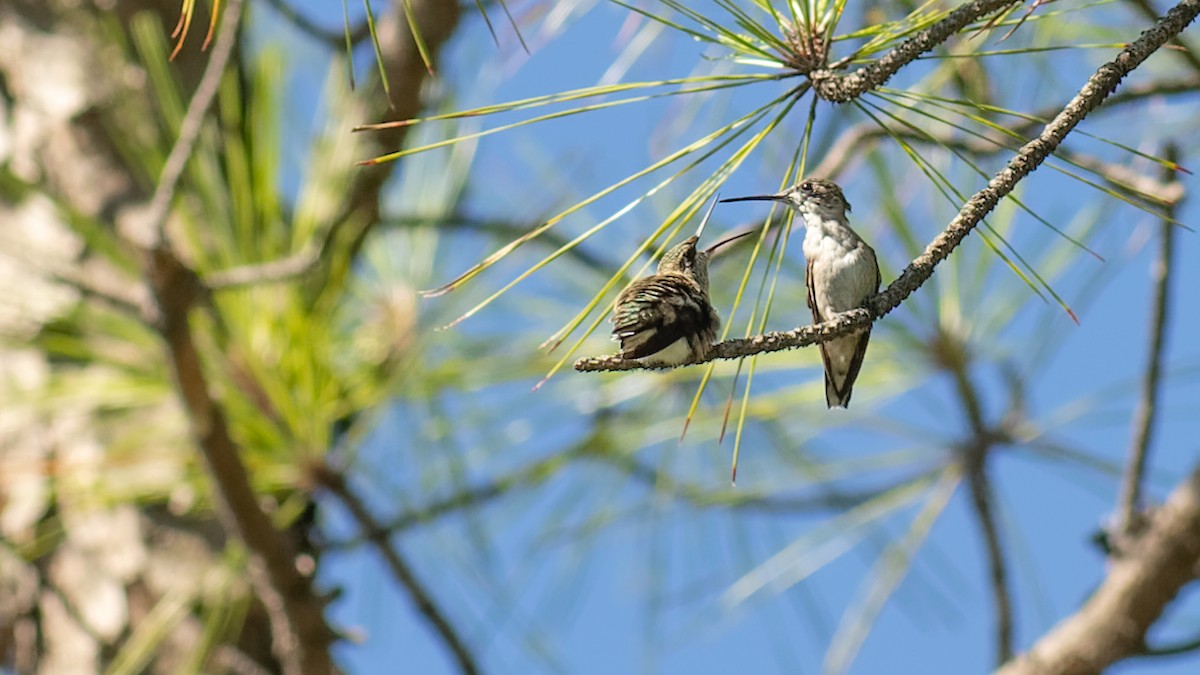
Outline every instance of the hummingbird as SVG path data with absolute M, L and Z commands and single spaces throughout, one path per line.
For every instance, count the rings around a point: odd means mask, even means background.
M 636 359 L 649 366 L 674 366 L 705 358 L 717 336 L 721 320 L 709 299 L 708 264 L 711 256 L 719 247 L 754 232 L 749 231 L 728 237 L 703 250 L 697 250 L 697 244 L 717 202 L 715 198 L 696 233 L 673 247 L 662 257 L 655 274 L 639 279 L 624 290 L 616 300 L 613 317 L 613 340 L 620 342 L 620 355 L 627 359 Z
M 802 250 L 807 262 L 806 272 L 807 302 L 815 323 L 820 323 L 835 314 L 860 307 L 866 299 L 877 293 L 882 281 L 875 252 L 849 225 L 846 214 L 852 210 L 840 187 L 831 181 L 819 178 L 808 178 L 777 194 L 740 197 L 720 200 L 726 202 L 761 200 L 782 202 L 802 216 L 806 229 Z M 824 365 L 827 407 L 848 407 L 854 383 L 860 371 L 867 348 L 871 331 L 869 327 L 818 345 Z

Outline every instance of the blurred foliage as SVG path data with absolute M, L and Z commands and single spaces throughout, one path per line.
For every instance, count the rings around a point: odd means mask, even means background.
M 362 126 L 344 54 L 331 54 L 315 132 L 289 138 L 296 103 L 286 84 L 296 75 L 283 47 L 246 48 L 227 74 L 171 212 L 170 232 L 183 257 L 204 278 L 321 249 L 321 266 L 351 270 L 313 289 L 305 275 L 219 289 L 192 319 L 210 382 L 265 505 L 279 526 L 295 533 L 321 581 L 357 594 L 375 584 L 346 572 L 370 538 L 314 486 L 313 466 L 340 469 L 389 528 L 383 545 L 410 548 L 466 635 L 501 625 L 502 645 L 478 647 L 564 668 L 553 641 L 556 621 L 576 610 L 590 561 L 613 533 L 633 528 L 643 542 L 648 660 L 659 657 L 655 636 L 709 626 L 739 612 L 792 612 L 813 625 L 831 673 L 848 669 L 888 598 L 905 583 L 961 613 L 962 575 L 936 553 L 934 526 L 952 508 L 971 444 L 977 441 L 1114 482 L 1121 469 L 1112 456 L 1070 442 L 1070 425 L 1108 411 L 1111 398 L 1029 403 L 1075 314 L 1082 314 L 1124 263 L 1111 210 L 1131 219 L 1163 216 L 1165 207 L 1133 177 L 1157 176 L 1156 137 L 1120 135 L 1120 124 L 1101 126 L 1051 163 L 1065 181 L 1095 187 L 1097 200 L 1068 212 L 1020 190 L 989 216 L 980 246 L 963 246 L 904 307 L 877 326 L 852 411 L 833 415 L 824 410 L 819 359 L 813 350 L 668 372 L 591 376 L 557 374 L 534 396 L 528 390 L 576 354 L 608 351 L 599 329 L 615 296 L 673 242 L 731 177 L 763 165 L 773 191 L 819 169 L 853 187 L 854 224 L 879 249 L 885 284 L 1074 90 L 1074 81 L 1020 86 L 1061 50 L 1086 63 L 1109 57 L 1129 35 L 1120 3 L 1064 1 L 975 23 L 879 91 L 838 109 L 816 101 L 802 75 L 828 61 L 852 67 L 872 60 L 953 10 L 955 3 L 733 2 L 614 3 L 500 3 L 522 45 L 534 52 L 605 11 L 621 11 L 629 25 L 600 84 L 459 110 L 473 83 L 448 76 L 431 90 L 424 118 Z M 76 257 L 33 259 L 37 279 L 64 294 L 33 321 L 8 321 L 25 310 L 16 298 L 4 314 L 5 346 L 26 365 L 5 367 L 0 485 L 2 583 L 40 589 L 22 600 L 21 617 L 82 597 L 61 570 L 97 548 L 96 531 L 140 559 L 101 567 L 118 599 L 94 611 L 118 616 L 116 629 L 90 631 L 100 669 L 112 672 L 212 672 L 255 641 L 263 615 L 245 580 L 247 555 L 216 528 L 210 486 L 191 442 L 155 330 L 144 321 L 139 261 L 109 212 L 85 212 L 67 190 L 0 163 L 0 202 L 8 212 L 44 208 L 82 249 Z M 476 210 L 489 187 L 476 159 L 481 148 L 556 120 L 579 125 L 624 105 L 662 115 L 661 138 L 649 139 L 644 166 L 622 176 L 599 171 L 593 184 L 545 193 L 530 217 Z M 151 191 L 179 128 L 188 97 L 157 14 L 144 13 L 119 26 L 108 16 L 105 34 L 145 83 L 104 102 L 103 124 L 137 190 Z M 714 265 L 712 286 L 729 336 L 805 322 L 803 270 L 789 215 L 774 212 L 748 224 L 760 233 Z M 406 146 L 368 161 L 400 167 L 361 248 L 329 234 L 346 212 L 376 130 L 411 126 Z M 814 578 L 853 554 L 862 555 L 861 587 L 836 622 L 796 598 Z M 664 72 L 653 63 L 651 43 L 689 44 L 687 72 Z M 1152 77 L 1164 81 L 1197 74 L 1163 57 Z M 742 452 L 742 483 L 732 488 L 725 479 L 730 452 Z M 62 621 L 88 624 L 92 609 L 70 606 Z M 482 1 L 476 17 L 501 44 Z M 73 275 L 84 266 L 100 271 L 100 284 Z M 373 8 L 365 12 L 381 69 Z M 347 601 L 331 608 L 335 622 L 355 607 Z M 863 140 L 849 149 L 837 144 L 857 129 Z M 784 645 L 792 631 L 764 619 Z M 1117 402 L 1122 413 L 1132 406 L 1126 383 Z

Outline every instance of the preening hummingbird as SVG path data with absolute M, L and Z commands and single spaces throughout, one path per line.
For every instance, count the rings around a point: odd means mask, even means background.
M 675 366 L 686 362 L 705 358 L 717 336 L 720 319 L 709 298 L 708 264 L 712 253 L 721 246 L 753 232 L 744 232 L 724 239 L 703 250 L 697 250 L 697 244 L 717 202 L 715 198 L 696 233 L 667 251 L 659 263 L 656 273 L 638 280 L 625 289 L 616 300 L 613 318 L 613 340 L 620 342 L 620 355 L 627 359 L 635 359 L 652 366 Z
M 761 200 L 785 203 L 802 216 L 806 229 L 802 250 L 807 262 L 806 274 L 807 302 L 815 323 L 820 323 L 835 314 L 860 307 L 866 299 L 878 292 L 881 279 L 875 251 L 848 225 L 847 214 L 852 209 L 840 187 L 831 181 L 819 178 L 809 178 L 780 193 L 726 199 L 721 202 Z M 825 372 L 826 401 L 828 407 L 847 407 L 868 346 L 871 328 L 868 328 L 819 344 Z

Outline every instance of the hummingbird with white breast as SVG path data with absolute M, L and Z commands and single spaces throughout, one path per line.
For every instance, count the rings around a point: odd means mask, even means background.
M 649 366 L 675 366 L 705 358 L 716 338 L 720 323 L 719 317 L 709 298 L 708 266 L 711 255 L 720 247 L 753 232 L 744 232 L 724 239 L 703 250 L 697 250 L 697 244 L 717 202 L 715 198 L 696 234 L 668 250 L 659 263 L 656 273 L 638 280 L 625 289 L 616 300 L 613 317 L 613 340 L 620 343 L 620 354 L 623 358 L 638 360 Z
M 820 323 L 838 313 L 861 307 L 866 299 L 877 293 L 882 281 L 875 252 L 849 225 L 846 214 L 852 210 L 840 187 L 831 181 L 819 178 L 807 178 L 781 193 L 725 199 L 721 202 L 752 201 L 774 201 L 786 204 L 802 217 L 806 229 L 802 250 L 807 262 L 806 274 L 807 302 L 815 323 Z M 867 349 L 871 330 L 870 326 L 819 345 L 824 366 L 827 407 L 847 407 Z

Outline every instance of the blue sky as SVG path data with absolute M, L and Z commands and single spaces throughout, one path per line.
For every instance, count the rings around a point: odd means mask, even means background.
M 799 584 L 728 610 L 720 598 L 740 577 L 833 517 L 829 512 L 786 516 L 683 507 L 601 464 L 582 462 L 534 490 L 395 538 L 492 673 L 818 672 L 845 609 L 860 602 L 882 546 L 903 535 L 928 496 L 925 492 L 846 553 Z M 1148 216 L 1043 168 L 1023 184 L 1022 195 L 1039 214 L 1062 227 L 1091 218 L 1098 224 L 1088 242 L 1106 261 L 1076 251 L 1053 284 L 1080 316 L 1078 327 L 1056 306 L 1043 304 L 973 234 L 956 254 L 966 276 L 975 264 L 993 266 L 977 304 L 961 308 L 964 318 L 983 317 L 999 302 L 1020 303 L 1015 320 L 971 343 L 1018 361 L 1045 342 L 1058 346 L 1029 376 L 1028 406 L 1060 442 L 1120 466 L 1129 441 L 1129 415 L 1146 349 L 1146 305 L 1158 224 Z M 782 447 L 764 430 L 749 431 L 737 489 L 753 493 L 791 479 L 797 456 L 837 460 L 896 452 L 934 459 L 961 428 L 949 381 L 912 362 L 896 338 L 902 325 L 920 333 L 928 319 L 915 300 L 881 321 L 865 375 L 852 408 L 831 430 L 797 431 L 808 419 L 824 426 L 830 418 L 815 396 L 788 397 L 797 378 L 818 381 L 811 349 L 763 358 L 755 389 L 780 404 L 788 439 L 803 439 L 799 447 Z M 482 382 L 438 400 L 443 410 L 458 411 L 460 451 L 480 456 L 466 468 L 470 482 L 558 450 L 583 435 L 596 400 L 649 407 L 656 425 L 633 455 L 652 465 L 673 466 L 705 488 L 726 489 L 730 441 L 718 446 L 706 422 L 681 445 L 673 441 L 693 386 L 652 374 L 601 376 L 563 372 L 538 394 L 528 393 L 536 378 Z M 693 112 L 663 100 L 529 127 L 486 139 L 475 151 L 466 210 L 479 217 L 534 221 L 629 174 L 713 119 L 731 117 L 782 90 L 759 85 L 697 109 L 695 123 L 676 135 L 663 118 Z M 991 464 L 1015 597 L 1018 650 L 1073 610 L 1103 576 L 1106 563 L 1087 538 L 1114 511 L 1114 478 L 1017 450 L 1000 451 Z M 965 488 L 960 486 L 868 636 L 850 672 L 986 673 L 992 661 L 991 607 L 980 540 Z M 442 59 L 441 84 L 460 108 L 596 84 L 629 42 L 629 11 L 600 2 L 544 45 L 537 38 L 543 15 L 531 11 L 525 35 L 537 46 L 526 58 L 500 20 L 498 49 L 472 10 Z M 350 672 L 456 673 L 442 647 L 368 548 L 330 556 L 322 581 L 345 588 L 331 618 L 365 638 L 340 648 L 339 659 Z M 1147 492 L 1160 500 L 1200 456 L 1200 350 L 1192 336 L 1200 329 L 1190 290 L 1200 287 L 1195 233 L 1179 230 L 1164 394 Z M 399 401 L 366 442 L 359 484 L 382 515 L 448 492 L 454 487 L 430 453 L 440 450 L 419 433 L 429 411 Z M 840 178 L 854 207 L 853 222 L 875 245 L 892 277 L 909 259 L 882 206 L 894 195 L 924 244 L 955 212 L 898 152 L 886 156 L 889 183 L 880 181 L 865 157 Z M 604 279 L 580 274 L 551 266 L 459 329 L 461 337 L 505 336 L 500 354 L 528 359 L 541 339 L 569 317 Z M 1025 111 L 1063 103 L 1114 48 L 1014 59 L 993 71 L 993 91 L 1018 91 L 1005 105 Z M 1146 103 L 1084 124 L 1082 128 L 1151 153 L 1170 137 L 1184 138 L 1184 163 L 1197 154 L 1193 97 Z M 295 155 L 303 157 L 305 111 L 316 110 L 330 55 L 323 48 L 276 25 L 255 35 L 261 44 L 279 44 L 291 60 Z M 584 247 L 616 266 L 703 175 L 657 194 Z M 754 155 L 720 190 L 727 195 L 773 191 L 803 126 L 797 113 L 772 148 Z M 703 54 L 698 44 L 664 30 L 622 78 L 627 81 L 688 75 Z M 545 253 L 528 247 L 460 293 L 467 307 Z M 436 282 L 448 280 L 490 246 L 449 238 L 437 261 Z M 1034 219 L 1022 215 L 1012 223 L 1014 245 L 1032 259 L 1058 245 Z M 1200 631 L 1200 603 L 1189 598 L 1174 607 L 1158 638 L 1169 642 Z M 631 186 L 562 223 L 563 230 L 576 235 L 640 193 Z M 1118 673 L 1191 673 L 1199 657 L 1124 662 Z M 786 328 L 807 320 L 798 288 L 783 291 L 771 327 Z M 1115 7 L 1089 16 L 1118 41 L 1133 38 L 1138 24 Z M 1006 397 L 1001 373 L 987 364 L 972 373 L 983 383 L 985 409 L 1001 411 Z M 766 208 L 719 208 L 712 224 L 727 230 L 762 217 Z M 308 2 L 296 6 L 333 27 L 342 21 L 339 4 Z M 823 104 L 818 107 L 817 137 L 856 111 Z M 1072 139 L 1081 148 L 1112 160 L 1129 157 L 1099 143 Z M 432 350 L 453 349 L 455 337 L 428 328 Z M 929 71 L 918 65 L 889 85 L 901 89 Z M 951 168 L 968 193 L 983 182 L 958 167 Z M 944 267 L 925 292 L 960 279 Z M 1196 222 L 1197 200 L 1190 200 L 1179 215 L 1183 223 Z M 1158 54 L 1144 68 L 1161 72 L 1173 63 Z M 334 531 L 351 533 L 337 512 L 327 514 Z M 584 346 L 584 354 L 608 348 L 600 334 Z M 708 407 L 718 409 L 729 384 L 720 384 Z M 918 383 L 906 392 L 888 384 L 900 381 Z M 798 246 L 792 245 L 788 261 L 800 265 Z M 374 67 L 362 52 L 359 71 Z

